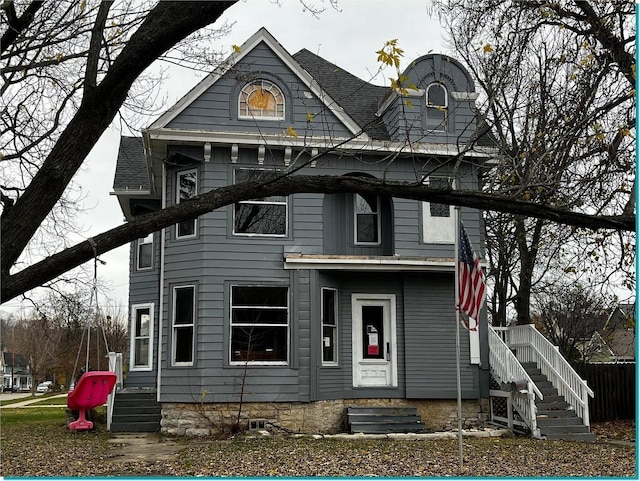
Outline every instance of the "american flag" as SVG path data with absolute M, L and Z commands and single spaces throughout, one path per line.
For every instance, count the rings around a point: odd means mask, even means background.
M 484 273 L 480 265 L 479 260 L 473 250 L 463 225 L 460 221 L 459 251 L 458 257 L 459 309 L 477 322 L 480 310 L 485 298 L 485 280 Z

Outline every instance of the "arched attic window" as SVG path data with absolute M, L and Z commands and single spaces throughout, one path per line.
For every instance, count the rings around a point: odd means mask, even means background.
M 267 80 L 255 80 L 245 85 L 242 89 L 239 96 L 239 118 L 244 119 L 279 120 L 283 120 L 285 107 L 284 96 L 281 90 L 273 83 Z
M 443 131 L 447 130 L 447 123 L 448 95 L 446 87 L 442 84 L 438 82 L 434 82 L 427 86 L 426 93 L 426 104 L 427 108 L 426 119 L 426 125 L 428 130 L 438 130 Z

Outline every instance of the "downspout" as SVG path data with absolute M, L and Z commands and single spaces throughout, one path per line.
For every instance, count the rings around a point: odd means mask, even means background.
M 160 268 L 159 291 L 158 322 L 158 336 L 157 359 L 156 399 L 158 403 L 160 402 L 161 386 L 161 374 L 162 352 L 163 320 L 164 305 L 163 301 L 164 285 L 165 263 L 165 228 L 161 229 L 160 250 Z M 166 168 L 163 162 L 162 169 L 161 208 L 166 208 Z

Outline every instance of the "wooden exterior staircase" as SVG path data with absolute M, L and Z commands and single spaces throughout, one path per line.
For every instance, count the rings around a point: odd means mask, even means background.
M 376 434 L 397 433 L 418 433 L 424 431 L 425 427 L 420 418 L 415 407 L 347 407 L 347 416 L 350 433 Z
M 493 378 L 501 388 L 490 391 L 492 398 L 507 398 L 507 415 L 502 417 L 495 415 L 492 406 L 492 421 L 503 422 L 511 429 L 519 427 L 528 429 L 535 438 L 595 441 L 595 435 L 589 431 L 589 413 L 588 398 L 594 396 L 593 392 L 563 357 L 556 346 L 554 346 L 531 325 L 503 328 L 489 327 L 490 368 Z

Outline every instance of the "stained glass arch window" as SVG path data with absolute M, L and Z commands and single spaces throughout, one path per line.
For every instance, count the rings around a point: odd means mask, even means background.
M 239 118 L 263 119 L 264 120 L 283 120 L 285 116 L 284 112 L 285 104 L 284 95 L 278 86 L 267 80 L 256 80 L 245 85 L 242 89 L 239 96 Z

